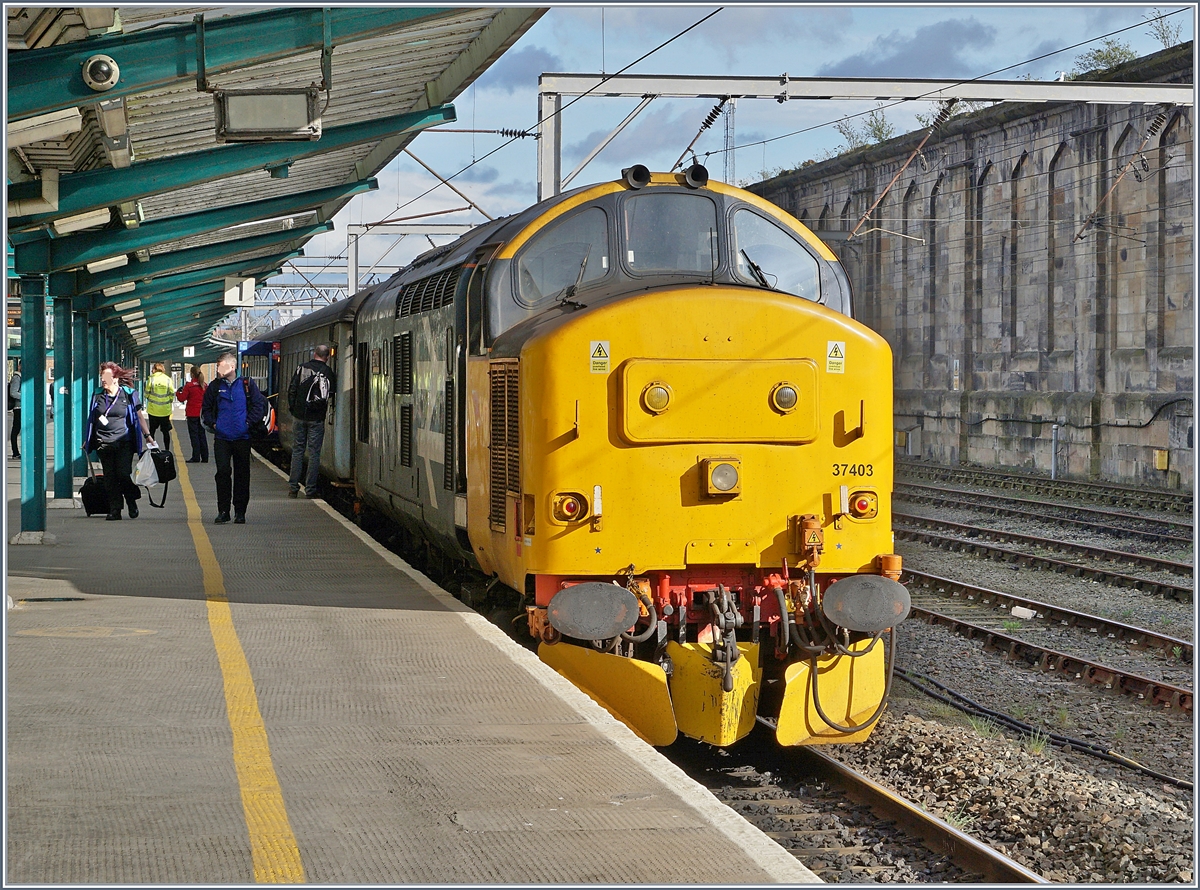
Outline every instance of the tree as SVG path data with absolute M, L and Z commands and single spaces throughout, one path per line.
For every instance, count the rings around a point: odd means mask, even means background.
M 1101 44 L 1076 57 L 1072 74 L 1074 78 L 1086 72 L 1110 69 L 1127 62 L 1134 60 L 1137 56 L 1133 49 L 1126 43 L 1114 38 L 1106 38 Z
M 834 125 L 834 129 L 846 140 L 847 150 L 852 150 L 885 141 L 895 136 L 895 126 L 888 121 L 881 108 L 877 107 L 863 118 L 861 126 L 856 126 L 852 119 L 846 118 Z
M 1156 7 L 1152 13 L 1145 13 L 1144 17 L 1149 24 L 1149 32 L 1153 38 L 1159 41 L 1165 49 L 1179 44 L 1182 31 L 1182 22 L 1169 22 L 1164 14 Z

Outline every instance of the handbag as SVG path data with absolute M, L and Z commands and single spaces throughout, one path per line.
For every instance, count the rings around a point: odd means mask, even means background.
M 169 482 L 178 477 L 173 454 L 156 446 L 146 449 L 139 460 L 134 482 L 139 485 L 144 485 L 147 489 L 147 499 L 152 507 L 164 508 Z M 161 502 L 155 503 L 150 492 L 151 486 L 162 484 L 164 488 Z M 141 481 L 147 479 L 152 481 Z
M 137 463 L 133 478 L 134 484 L 148 488 L 159 483 L 154 460 L 152 459 L 153 449 L 147 448 L 142 454 Z

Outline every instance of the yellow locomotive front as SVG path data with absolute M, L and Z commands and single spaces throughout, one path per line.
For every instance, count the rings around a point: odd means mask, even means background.
M 670 744 L 679 732 L 720 746 L 749 733 L 758 714 L 775 721 L 783 745 L 857 741 L 867 736 L 886 700 L 893 629 L 909 610 L 890 526 L 892 411 L 890 350 L 883 339 L 848 316 L 849 294 L 834 255 L 797 221 L 750 194 L 718 183 L 695 184 L 698 174 L 640 176 L 635 172 L 623 182 L 594 187 L 560 204 L 500 250 L 495 260 L 515 291 L 570 280 L 553 311 L 535 314 L 499 338 L 488 358 L 472 365 L 468 511 L 470 536 L 482 568 L 528 595 L 527 618 L 541 657 L 654 745 Z M 586 239 L 575 219 L 599 209 Z M 586 266 L 598 260 L 602 273 L 588 288 Z

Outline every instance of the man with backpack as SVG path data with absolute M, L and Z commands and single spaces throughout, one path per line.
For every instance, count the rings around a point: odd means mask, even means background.
M 250 491 L 250 457 L 252 428 L 267 414 L 268 402 L 252 379 L 237 377 L 237 359 L 233 353 L 227 353 L 218 358 L 217 375 L 205 391 L 201 412 L 202 424 L 214 434 L 215 475 L 218 510 L 214 523 L 219 524 L 229 523 L 231 500 L 234 513 L 233 523 L 244 524 Z
M 335 393 L 335 376 L 328 363 L 332 348 L 322 343 L 314 349 L 313 359 L 299 366 L 294 373 L 288 389 L 288 408 L 294 419 L 293 430 L 294 439 L 289 480 L 289 498 L 297 498 L 303 477 L 306 497 L 313 498 L 317 496 L 320 464 L 320 454 L 323 443 L 325 419 Z M 308 454 L 307 475 L 303 473 L 306 450 Z

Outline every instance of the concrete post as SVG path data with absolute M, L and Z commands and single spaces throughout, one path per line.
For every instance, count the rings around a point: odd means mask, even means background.
M 21 277 L 22 334 L 21 370 L 22 374 L 21 397 L 22 414 L 21 447 L 21 532 L 44 532 L 46 528 L 46 417 L 44 388 L 46 379 L 46 278 L 40 275 Z
M 1051 480 L 1057 480 L 1057 471 L 1059 447 L 1059 424 L 1056 423 L 1052 425 L 1052 445 L 1051 468 Z
M 54 495 L 56 499 L 63 498 L 69 500 L 73 497 L 73 454 L 75 450 L 75 431 L 77 424 L 71 396 L 74 352 L 71 297 L 54 297 L 54 351 L 55 359 L 52 383 L 54 422 Z

